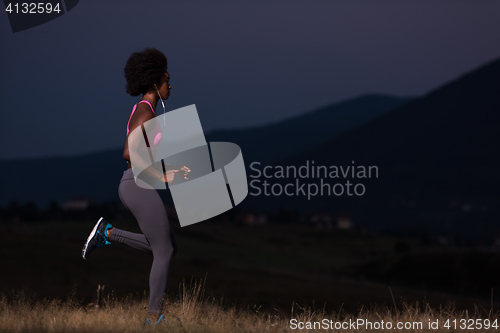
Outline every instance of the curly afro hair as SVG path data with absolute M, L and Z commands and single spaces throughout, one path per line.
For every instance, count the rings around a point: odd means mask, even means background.
M 150 85 L 158 83 L 167 71 L 167 57 L 161 52 L 154 48 L 146 48 L 142 51 L 132 53 L 126 63 L 124 70 L 124 75 L 126 79 L 126 92 L 132 96 L 137 96 L 146 93 L 149 89 Z

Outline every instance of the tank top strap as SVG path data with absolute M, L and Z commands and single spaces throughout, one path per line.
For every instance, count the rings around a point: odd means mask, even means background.
M 153 108 L 150 102 L 146 100 L 141 100 L 141 101 L 136 104 L 136 105 L 140 103 L 144 102 L 148 103 L 152 111 L 155 115 L 156 117 L 156 113 Z
M 135 104 L 128 121 L 127 126 L 127 136 L 129 132 L 129 124 L 132 117 L 137 107 L 137 105 L 143 102 L 144 102 L 148 103 L 151 109 L 151 110 L 155 115 L 156 117 L 156 113 L 153 108 L 150 102 L 145 100 L 141 100 L 141 101 L 136 104 Z

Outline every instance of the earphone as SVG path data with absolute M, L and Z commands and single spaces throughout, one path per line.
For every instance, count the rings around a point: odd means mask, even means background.
M 156 89 L 160 98 L 160 100 L 162 104 L 162 106 L 164 110 L 164 126 L 165 124 L 165 108 L 162 98 L 156 85 L 155 83 L 154 86 Z

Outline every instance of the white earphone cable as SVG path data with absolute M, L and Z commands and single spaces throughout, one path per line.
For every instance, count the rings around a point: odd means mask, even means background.
M 164 126 L 165 124 L 165 114 L 166 110 L 165 112 L 165 107 L 162 99 L 158 89 L 156 85 L 155 86 L 155 87 L 158 93 L 160 100 L 162 104 L 162 106 L 164 110 Z

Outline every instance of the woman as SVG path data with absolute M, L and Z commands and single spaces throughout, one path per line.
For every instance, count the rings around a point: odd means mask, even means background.
M 124 149 L 123 158 L 127 160 L 128 168 L 123 174 L 118 190 L 120 199 L 123 204 L 135 217 L 143 234 L 138 234 L 115 228 L 102 218 L 96 223 L 85 244 L 82 253 L 83 259 L 87 258 L 92 250 L 110 244 L 110 240 L 125 244 L 140 251 L 152 254 L 154 258 L 149 278 L 150 293 L 149 309 L 145 324 L 157 324 L 165 321 L 165 316 L 161 313 L 163 305 L 163 298 L 166 288 L 170 261 L 177 251 L 177 243 L 171 226 L 168 219 L 165 207 L 157 191 L 153 189 L 148 189 L 138 186 L 135 181 L 129 154 L 129 134 L 136 128 L 142 125 L 156 116 L 155 108 L 160 98 L 166 101 L 170 94 L 171 87 L 169 83 L 170 76 L 167 70 L 167 59 L 163 53 L 153 48 L 147 48 L 140 52 L 134 52 L 127 61 L 124 72 L 127 83 L 126 88 L 127 93 L 133 96 L 143 95 L 142 99 L 134 106 L 127 124 L 127 138 Z M 163 182 L 172 182 L 177 171 L 181 170 L 186 179 L 190 170 L 185 166 L 179 169 L 169 170 L 164 174 L 153 168 L 148 169 L 149 175 Z M 152 145 L 158 144 L 157 135 Z M 158 137 L 161 141 L 161 132 Z

